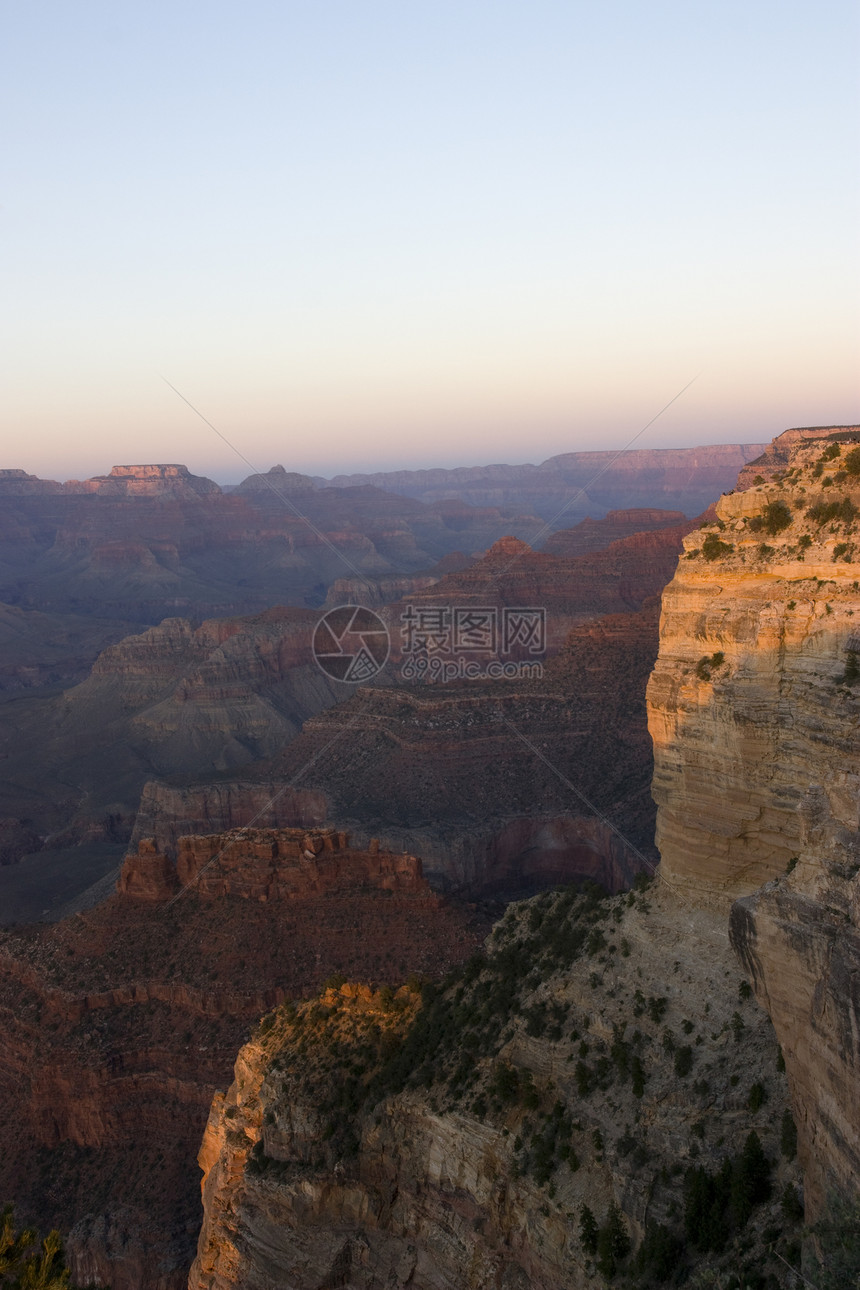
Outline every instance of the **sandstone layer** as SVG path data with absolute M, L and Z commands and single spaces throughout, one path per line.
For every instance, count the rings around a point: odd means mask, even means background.
M 761 481 L 719 500 L 716 522 L 687 537 L 676 577 L 664 593 L 659 657 L 648 688 L 649 726 L 654 739 L 657 834 L 663 878 L 682 899 L 726 909 L 732 900 L 731 933 L 734 946 L 782 1046 L 797 1123 L 809 1218 L 857 1203 L 860 1168 L 860 992 L 860 886 L 860 666 L 860 434 L 850 428 L 787 431 L 753 467 Z
M 688 897 L 724 908 L 782 872 L 800 847 L 800 803 L 811 785 L 831 781 L 857 760 L 858 716 L 854 690 L 842 684 L 851 645 L 860 625 L 858 517 L 860 478 L 840 471 L 837 457 L 823 473 L 817 468 L 824 444 L 796 447 L 789 476 L 720 498 L 716 520 L 686 537 L 675 577 L 663 593 L 659 655 L 648 686 L 648 718 L 655 759 L 653 794 L 658 805 L 657 838 L 664 877 Z

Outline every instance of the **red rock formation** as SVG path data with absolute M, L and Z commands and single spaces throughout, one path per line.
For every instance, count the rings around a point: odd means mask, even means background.
M 153 464 L 149 465 L 114 466 L 108 476 L 96 476 L 84 481 L 70 480 L 64 486 L 66 493 L 92 493 L 114 497 L 150 497 L 180 499 L 197 496 L 212 496 L 221 493 L 221 489 L 214 481 L 190 474 L 186 466 L 179 464 Z
M 602 519 L 594 520 L 589 516 L 576 526 L 553 533 L 543 544 L 542 549 L 549 554 L 570 557 L 584 554 L 605 548 L 612 543 L 639 533 L 685 525 L 688 519 L 683 512 L 675 510 L 662 510 L 655 508 L 641 507 L 624 510 L 611 510 Z
M 487 923 L 446 903 L 429 890 L 415 857 L 350 847 L 347 838 L 329 829 L 254 831 L 217 838 L 183 838 L 177 865 L 145 843 L 126 863 L 119 894 L 81 917 L 0 934 L 0 1020 L 4 1033 L 0 1080 L 0 1195 L 14 1196 L 23 1215 L 71 1233 L 68 1243 L 76 1280 L 91 1276 L 117 1290 L 179 1290 L 186 1282 L 199 1220 L 197 1175 L 194 1160 L 214 1090 L 227 1081 L 235 1053 L 250 1024 L 279 1001 L 315 990 L 333 971 L 396 985 L 411 972 L 435 975 L 468 956 L 486 933 Z M 164 899 L 190 878 L 193 885 L 172 905 Z
M 120 894 L 139 899 L 158 901 L 168 899 L 181 889 L 192 889 L 198 897 L 218 898 L 229 896 L 258 900 L 304 900 L 352 886 L 429 895 L 419 861 L 413 856 L 381 851 L 377 840 L 372 840 L 367 850 L 350 848 L 348 834 L 330 828 L 320 830 L 244 828 L 233 833 L 208 836 L 183 836 L 179 840 L 175 862 L 158 849 L 154 838 L 141 839 L 136 852 L 128 855 L 117 886 Z

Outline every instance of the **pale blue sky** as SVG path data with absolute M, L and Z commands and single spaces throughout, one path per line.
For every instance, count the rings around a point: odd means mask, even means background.
M 540 459 L 571 448 L 621 446 L 697 372 L 698 380 L 639 446 L 765 439 L 787 426 L 858 418 L 858 17 L 854 3 L 477 3 L 436 0 L 133 4 L 7 0 L 0 7 L 2 330 L 3 464 L 61 477 L 102 472 L 117 462 L 173 460 L 227 481 L 248 471 L 159 379 L 163 373 L 256 464 L 319 471 Z

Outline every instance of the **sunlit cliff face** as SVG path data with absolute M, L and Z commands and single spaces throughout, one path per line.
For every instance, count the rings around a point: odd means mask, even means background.
M 821 784 L 833 796 L 857 753 L 860 694 L 851 684 L 851 647 L 860 632 L 860 466 L 850 444 L 829 446 L 823 442 L 796 447 L 784 472 L 745 491 L 724 496 L 717 505 L 717 520 L 686 537 L 675 577 L 663 594 L 659 656 L 648 687 L 648 722 L 655 753 L 654 796 L 658 806 L 657 838 L 664 875 L 698 899 L 724 906 L 781 873 L 800 847 L 799 801 L 812 782 Z

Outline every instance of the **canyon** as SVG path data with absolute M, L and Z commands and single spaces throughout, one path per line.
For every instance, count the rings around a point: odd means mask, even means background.
M 478 550 L 420 551 L 427 564 L 403 575 L 378 566 L 327 583 L 327 603 L 367 596 L 391 632 L 389 666 L 352 691 L 326 678 L 308 653 L 317 611 L 311 604 L 206 619 L 176 618 L 104 645 L 86 677 L 60 691 L 14 679 L 16 783 L 38 801 L 37 745 L 46 768 L 43 815 L 7 813 L 8 857 L 20 865 L 52 819 L 59 840 L 112 835 L 126 852 L 114 894 L 56 923 L 11 928 L 0 935 L 0 998 L 8 1040 L 0 1071 L 5 1102 L 17 1110 L 2 1126 L 3 1187 L 29 1213 L 63 1228 L 77 1280 L 169 1290 L 189 1283 L 191 1290 L 399 1286 L 571 1290 L 618 1281 L 642 1287 L 737 1278 L 757 1285 L 834 1284 L 833 1224 L 853 1234 L 858 1170 L 860 776 L 858 749 L 860 437 L 851 426 L 799 429 L 739 454 L 740 480 L 695 521 L 663 509 L 685 463 L 669 461 L 649 501 L 552 534 L 534 551 L 511 526 Z M 547 647 L 533 676 L 436 680 L 415 671 L 405 620 L 456 605 L 494 610 L 539 605 L 547 611 Z M 195 490 L 176 466 L 110 475 L 81 495 L 112 507 L 120 490 L 138 490 L 134 504 L 172 505 L 171 490 Z M 271 485 L 295 498 L 338 491 L 280 469 L 249 480 L 219 500 L 276 508 Z M 433 502 L 449 519 L 473 513 L 460 496 Z M 371 518 L 377 481 L 352 503 Z M 193 1157 L 204 1172 L 201 1229 Z M 68 793 L 71 765 L 89 800 Z
M 279 1276 L 298 1290 L 313 1286 L 589 1286 L 626 1269 L 641 1285 L 670 1284 L 684 1265 L 711 1282 L 728 1271 L 781 1286 L 791 1266 L 834 1287 L 852 1274 L 858 1175 L 858 880 L 860 845 L 857 704 L 860 596 L 854 562 L 860 495 L 860 436 L 824 429 L 797 438 L 780 470 L 720 499 L 713 518 L 684 538 L 684 552 L 663 598 L 659 652 L 648 686 L 660 868 L 654 888 L 613 898 L 601 916 L 580 892 L 511 905 L 480 956 L 419 1002 L 404 992 L 392 1003 L 352 987 L 292 1010 L 277 1010 L 239 1055 L 232 1087 L 214 1100 L 202 1149 L 204 1218 L 191 1290 L 263 1287 Z M 761 1150 L 770 1179 L 758 1188 L 764 1214 L 734 1231 L 699 1233 L 696 1194 L 708 1195 L 708 1170 Z M 665 1084 L 657 1048 L 676 1053 L 679 1013 L 684 1034 L 696 1039 Z M 339 1100 L 329 1082 L 343 1068 L 355 1072 L 348 1101 Z M 369 1042 L 369 1026 L 390 1030 L 394 1059 Z M 782 1213 L 766 1209 L 781 1188 Z M 750 1079 L 747 1099 L 731 1094 Z M 691 1066 L 704 1075 L 686 1085 Z
M 60 690 L 55 686 L 14 691 L 0 707 L 0 754 L 15 771 L 0 787 L 0 859 L 5 863 L 42 851 L 45 876 L 74 847 L 127 842 L 140 806 L 151 798 L 148 781 L 170 779 L 172 789 L 213 775 L 223 797 L 222 777 L 241 771 L 243 780 L 270 779 L 275 772 L 265 763 L 298 740 L 296 754 L 285 771 L 288 781 L 317 750 L 311 745 L 326 732 L 310 721 L 334 706 L 333 723 L 352 718 L 351 689 L 325 676 L 312 657 L 311 645 L 318 611 L 288 606 L 249 615 L 202 621 L 173 617 L 105 648 L 80 683 Z M 692 523 L 653 510 L 645 519 L 661 527 L 612 542 L 613 534 L 638 522 L 622 514 L 586 541 L 609 544 L 578 556 L 548 555 L 508 537 L 479 558 L 409 583 L 408 596 L 379 607 L 391 633 L 392 663 L 379 682 L 403 690 L 403 616 L 449 605 L 536 605 L 545 612 L 548 657 L 563 652 L 569 632 L 617 612 L 636 611 L 659 592 L 671 574 L 682 535 Z M 620 667 L 634 670 L 638 685 L 649 662 L 643 643 L 656 630 L 653 609 L 646 628 L 636 616 L 620 617 L 610 633 L 615 640 L 630 626 L 629 658 Z M 605 703 L 599 689 L 611 690 L 609 673 L 582 688 L 570 662 L 566 674 L 553 672 L 553 693 L 569 691 L 581 708 Z M 619 699 L 629 692 L 625 684 L 618 699 L 608 699 L 629 732 L 647 778 L 649 761 L 641 714 L 620 714 Z M 488 712 L 511 685 L 471 685 L 469 704 Z M 392 820 L 359 818 L 350 807 L 343 826 L 355 830 L 403 827 L 405 804 Z M 482 831 L 488 839 L 515 813 L 502 802 Z M 304 779 L 301 788 L 339 811 L 326 785 Z M 218 812 L 194 825 L 210 833 L 231 825 Z M 413 712 L 434 719 L 419 689 L 412 701 Z M 428 846 L 425 832 L 413 842 L 399 833 L 397 845 Z M 441 707 L 456 724 L 457 699 L 446 699 Z M 449 844 L 438 842 L 426 859 L 434 863 Z M 29 916 L 37 916 L 53 902 L 40 897 Z M 41 612 L 13 609 L 9 616 L 25 620 Z M 390 716 L 398 710 L 396 701 L 378 695 Z M 634 756 L 620 751 L 620 763 L 629 768 Z M 300 824 L 305 817 L 287 815 L 279 822 Z M 545 687 L 544 711 L 551 713 L 552 701 Z M 439 829 L 446 827 L 445 810 L 440 806 Z M 188 831 L 179 812 L 175 828 Z M 601 666 L 595 650 L 589 668 Z M 637 791 L 647 797 L 643 775 Z M 106 865 L 120 857 L 105 852 Z M 423 811 L 420 794 L 412 806 Z M 597 707 L 584 724 L 596 721 Z

